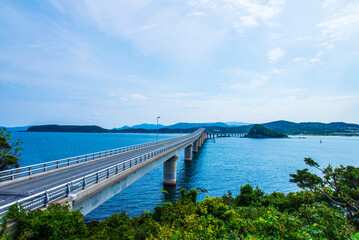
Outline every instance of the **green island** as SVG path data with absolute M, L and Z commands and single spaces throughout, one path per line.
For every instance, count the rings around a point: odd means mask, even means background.
M 100 222 L 96 221 L 86 222 L 79 211 L 71 211 L 67 205 L 52 204 L 45 210 L 26 211 L 19 205 L 12 206 L 7 214 L 2 220 L 2 230 L 10 219 L 15 220 L 18 226 L 16 239 L 145 239 L 242 239 L 246 240 L 269 239 L 359 239 L 359 191 L 357 187 L 359 183 L 359 168 L 350 166 L 334 168 L 330 166 L 322 169 L 313 159 L 305 158 L 306 164 L 322 172 L 321 177 L 308 171 L 308 168 L 293 173 L 290 180 L 304 190 L 286 194 L 279 192 L 275 192 L 268 194 L 248 184 L 240 187 L 238 195 L 234 196 L 230 191 L 222 197 L 207 197 L 202 201 L 197 201 L 198 192 L 205 192 L 205 189 L 193 189 L 189 191 L 182 189 L 180 198 L 173 202 L 165 202 L 160 206 L 155 207 L 154 212 L 144 211 L 142 215 L 131 218 L 124 212 L 114 214 Z M 0 239 L 11 239 L 10 234 L 2 231 Z
M 257 124 L 252 127 L 248 134 L 243 137 L 248 138 L 288 138 L 288 136 L 283 134 L 272 131 L 264 127 L 263 125 Z
M 94 125 L 83 126 L 69 125 L 58 125 L 52 124 L 54 125 L 49 125 L 33 126 L 28 128 L 27 131 L 30 132 L 70 132 L 89 133 L 106 133 L 109 131 L 108 130 L 98 126 Z
M 285 135 L 315 135 L 338 136 L 359 136 L 359 125 L 355 124 L 340 122 L 327 123 L 311 122 L 305 122 L 297 123 L 282 120 L 260 124 L 269 130 Z M 35 132 L 81 132 L 104 133 L 157 133 L 157 129 L 154 124 L 151 128 L 145 128 L 148 124 L 142 124 L 131 128 L 129 127 L 118 129 L 119 128 L 107 129 L 94 125 L 83 126 L 73 125 L 56 125 L 46 125 L 32 126 L 22 131 Z M 158 133 L 191 133 L 202 127 L 206 128 L 207 131 L 211 133 L 242 133 L 246 134 L 257 124 L 252 124 L 241 126 L 230 126 L 220 122 L 215 123 L 180 123 L 168 126 L 159 125 Z

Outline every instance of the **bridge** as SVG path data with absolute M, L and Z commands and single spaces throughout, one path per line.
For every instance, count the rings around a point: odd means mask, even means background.
M 68 203 L 73 210 L 80 210 L 84 216 L 149 172 L 153 169 L 162 164 L 164 169 L 163 180 L 164 185 L 176 185 L 176 162 L 179 156 L 178 153 L 183 150 L 185 151 L 185 161 L 192 161 L 192 152 L 197 152 L 204 142 L 208 137 L 206 130 L 202 128 L 188 135 L 171 139 L 125 147 L 68 158 L 4 171 L 0 171 L 0 216 L 6 213 L 10 206 L 19 203 L 26 209 L 30 210 L 47 207 L 50 202 Z

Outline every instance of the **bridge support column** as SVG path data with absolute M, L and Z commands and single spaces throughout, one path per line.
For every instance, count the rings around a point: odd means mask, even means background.
M 193 152 L 196 153 L 198 152 L 198 140 L 194 142 L 193 145 Z
M 179 156 L 179 155 L 176 154 L 165 162 L 164 161 L 163 168 L 164 172 L 163 179 L 163 185 L 170 186 L 175 186 L 176 184 L 176 162 Z
M 192 145 L 189 145 L 189 146 L 185 148 L 185 161 L 192 161 Z

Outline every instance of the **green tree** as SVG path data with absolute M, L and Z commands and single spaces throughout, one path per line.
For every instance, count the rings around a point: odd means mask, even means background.
M 20 145 L 22 142 L 18 140 L 16 141 L 11 141 L 10 132 L 8 131 L 4 128 L 0 129 L 0 171 L 1 171 L 13 168 L 19 167 L 18 161 L 20 158 L 22 147 L 21 149 Z
M 316 168 L 322 173 L 322 177 L 312 173 L 306 168 L 301 170 L 297 170 L 297 174 L 290 174 L 291 177 L 290 182 L 296 183 L 300 188 L 309 190 L 325 197 L 335 206 L 345 209 L 349 215 L 350 218 L 355 221 L 356 226 L 359 226 L 359 168 L 352 166 L 342 166 L 334 168 L 330 165 L 327 167 L 322 169 L 319 164 L 310 158 L 305 158 L 305 162 L 308 166 Z

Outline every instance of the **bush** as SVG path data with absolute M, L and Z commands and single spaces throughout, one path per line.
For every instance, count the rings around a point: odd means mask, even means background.
M 50 204 L 47 209 L 43 211 L 39 209 L 31 211 L 26 211 L 19 205 L 12 205 L 3 220 L 5 225 L 9 219 L 16 221 L 18 225 L 17 239 L 52 239 L 56 240 L 67 239 L 80 239 L 85 237 L 88 233 L 88 229 L 84 221 L 83 215 L 78 211 L 71 211 L 67 205 L 63 205 L 51 203 Z

